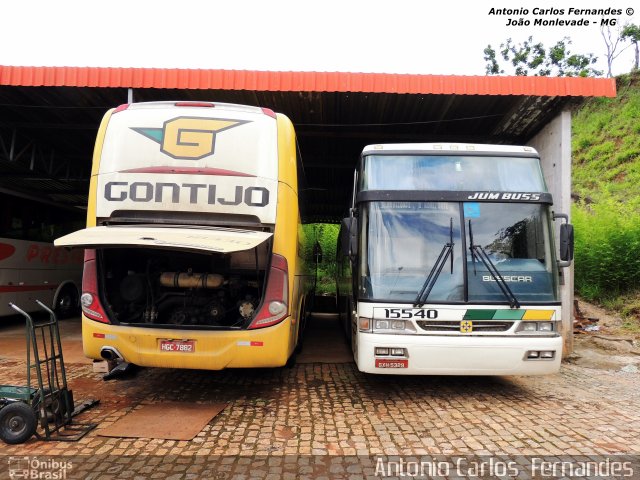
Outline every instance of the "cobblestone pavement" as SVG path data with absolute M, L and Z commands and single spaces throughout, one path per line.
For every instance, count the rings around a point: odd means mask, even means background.
M 86 364 L 68 364 L 67 373 L 76 401 L 88 398 L 100 398 L 100 404 L 78 417 L 78 421 L 98 423 L 98 428 L 78 442 L 44 442 L 33 439 L 19 446 L 1 445 L 3 456 L 82 456 L 92 467 L 85 478 L 134 478 L 133 474 L 153 478 L 200 478 L 207 469 L 206 459 L 218 457 L 217 479 L 233 475 L 249 477 L 247 459 L 261 459 L 262 472 L 268 475 L 274 467 L 273 478 L 296 477 L 306 463 L 323 456 L 323 472 L 330 474 L 332 457 L 376 456 L 471 455 L 504 456 L 527 455 L 551 456 L 640 455 L 640 375 L 635 373 L 589 369 L 565 363 L 558 375 L 539 377 L 397 377 L 360 374 L 352 363 L 320 364 L 300 364 L 291 369 L 208 371 L 141 369 L 134 378 L 105 382 Z M 193 441 L 100 437 L 100 431 L 140 405 L 167 401 L 202 402 L 228 402 L 228 406 L 203 429 Z M 0 363 L 0 384 L 24 384 L 25 362 L 4 358 Z M 341 466 L 329 477 L 359 478 L 364 474 L 355 467 Z M 295 464 L 285 469 L 291 458 Z

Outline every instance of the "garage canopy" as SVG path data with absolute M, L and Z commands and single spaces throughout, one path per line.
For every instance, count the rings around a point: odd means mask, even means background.
M 305 179 L 301 192 L 304 221 L 336 221 L 344 215 L 351 193 L 353 169 L 364 146 L 372 143 L 425 142 L 456 142 L 524 144 L 562 111 L 590 96 L 616 96 L 615 79 L 526 77 L 498 77 L 302 72 L 50 67 L 0 67 L 0 191 L 10 191 L 70 206 L 86 205 L 93 144 L 99 123 L 106 110 L 130 101 L 201 100 L 244 104 L 265 107 L 287 115 L 296 126 Z

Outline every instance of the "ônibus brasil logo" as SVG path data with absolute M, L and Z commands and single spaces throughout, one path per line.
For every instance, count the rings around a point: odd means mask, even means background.
M 136 132 L 160 144 L 160 151 L 173 158 L 195 160 L 201 159 L 214 153 L 216 135 L 223 131 L 250 122 L 246 120 L 240 120 L 194 117 L 176 117 L 165 122 L 161 128 L 130 127 Z

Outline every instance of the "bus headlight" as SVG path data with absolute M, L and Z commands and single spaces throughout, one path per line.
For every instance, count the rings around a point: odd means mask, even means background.
M 535 322 L 522 322 L 519 327 L 518 331 L 527 332 L 536 332 L 537 330 L 537 323 Z
M 524 360 L 555 360 L 555 353 L 554 349 L 549 351 L 528 351 L 525 353 Z
M 543 321 L 522 321 L 516 330 L 516 333 L 524 333 L 533 334 L 538 333 L 545 334 L 552 333 L 557 331 L 557 322 Z
M 398 356 L 407 357 L 407 350 L 402 347 L 375 347 L 374 351 L 376 356 Z
M 417 333 L 416 327 L 411 321 L 405 320 L 388 320 L 380 319 L 374 321 L 373 329 L 374 333 L 407 334 Z
M 375 320 L 375 329 L 378 330 L 388 330 L 389 328 L 389 321 L 387 320 Z
M 551 332 L 554 330 L 552 322 L 539 322 L 538 327 L 538 331 L 545 332 Z

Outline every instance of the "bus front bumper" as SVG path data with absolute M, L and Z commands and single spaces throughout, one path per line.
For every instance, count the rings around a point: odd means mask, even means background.
M 152 367 L 213 370 L 220 370 L 226 368 L 251 368 L 284 366 L 292 349 L 290 342 L 291 318 L 287 317 L 284 321 L 271 327 L 252 330 L 185 330 L 145 327 L 139 327 L 105 324 L 88 319 L 82 315 L 82 331 L 84 352 L 87 357 L 101 360 L 101 351 L 106 348 L 116 351 L 123 360 L 141 366 Z
M 562 337 L 524 337 L 506 336 L 500 337 L 478 336 L 462 336 L 386 335 L 366 333 L 359 333 L 356 360 L 359 370 L 365 373 L 415 375 L 539 375 L 552 374 L 559 371 L 562 354 Z M 405 348 L 405 356 L 376 355 L 376 348 Z M 555 352 L 553 359 L 528 358 L 536 352 L 551 352 Z

